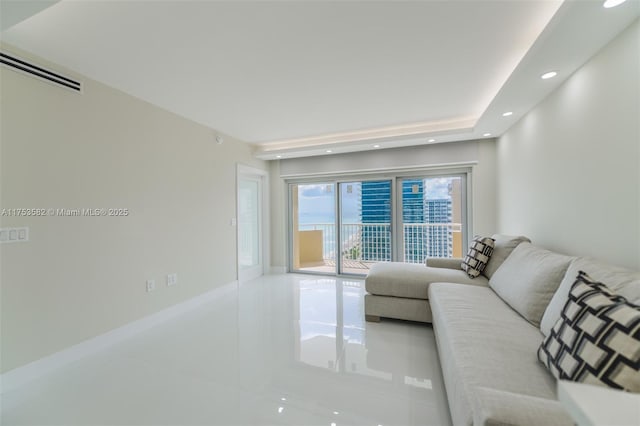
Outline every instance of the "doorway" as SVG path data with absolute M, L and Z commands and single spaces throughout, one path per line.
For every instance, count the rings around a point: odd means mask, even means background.
M 267 175 L 264 171 L 246 166 L 238 165 L 237 176 L 237 255 L 238 281 L 243 282 L 256 278 L 264 274 L 266 261 L 265 257 L 266 237 L 268 219 L 266 213 L 266 206 L 265 191 Z

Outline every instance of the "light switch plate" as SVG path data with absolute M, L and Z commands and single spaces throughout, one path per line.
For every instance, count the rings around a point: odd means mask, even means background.
M 0 243 L 5 243 L 28 242 L 29 240 L 29 227 L 20 227 L 18 228 L 0 228 Z

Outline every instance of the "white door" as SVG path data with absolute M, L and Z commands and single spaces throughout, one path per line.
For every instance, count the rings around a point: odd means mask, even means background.
M 264 181 L 263 177 L 239 172 L 238 177 L 237 205 L 238 229 L 238 269 L 239 281 L 247 281 L 262 275 L 264 271 L 263 237 L 264 233 L 263 224 L 263 201 Z

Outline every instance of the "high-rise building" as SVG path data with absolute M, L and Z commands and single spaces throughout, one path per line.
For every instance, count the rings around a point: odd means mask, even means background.
M 451 198 L 437 199 L 424 199 L 425 222 L 430 224 L 426 237 L 425 243 L 428 256 L 433 257 L 451 257 L 453 245 L 452 233 L 449 226 L 452 218 L 452 203 Z
M 361 252 L 362 260 L 369 261 L 391 261 L 391 234 L 390 230 L 391 224 L 391 181 L 367 181 L 361 183 L 361 218 L 363 225 L 361 241 Z
M 362 223 L 390 223 L 391 217 L 391 210 L 390 206 L 391 194 L 391 181 L 366 181 L 361 183 L 361 215 Z
M 423 225 L 425 221 L 424 199 L 425 195 L 424 190 L 424 181 L 421 179 L 404 179 L 402 186 L 402 206 L 404 242 L 404 261 L 414 263 L 421 263 L 424 259 L 424 245 L 426 233 Z

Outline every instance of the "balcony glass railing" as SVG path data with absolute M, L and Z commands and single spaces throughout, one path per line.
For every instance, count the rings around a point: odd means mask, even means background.
M 365 224 L 351 223 L 343 223 L 341 227 L 341 239 L 340 248 L 342 255 L 344 269 L 368 270 L 371 264 L 383 261 L 391 261 L 391 227 L 389 223 L 369 223 Z M 460 245 L 462 227 L 460 223 L 438 223 L 434 224 L 403 224 L 404 261 L 411 263 L 422 263 L 428 257 L 451 257 L 459 253 L 457 245 Z M 336 224 L 324 223 L 306 224 L 300 227 L 300 231 L 317 230 L 322 231 L 322 249 L 323 259 L 326 265 L 335 265 L 336 257 Z

